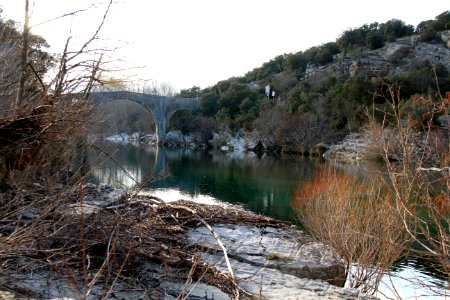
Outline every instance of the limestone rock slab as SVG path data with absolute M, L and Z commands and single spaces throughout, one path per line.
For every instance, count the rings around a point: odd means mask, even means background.
M 233 271 L 240 287 L 257 297 L 261 296 L 265 299 L 377 299 L 361 293 L 357 290 L 338 287 L 329 283 L 342 284 L 345 277 L 345 269 L 342 263 L 331 248 L 323 244 L 314 241 L 300 230 L 293 228 L 254 227 L 250 226 L 221 224 L 213 226 L 214 232 L 219 236 L 227 251 Z M 228 271 L 221 249 L 216 240 L 207 228 L 201 227 L 189 231 L 188 244 L 201 246 L 204 251 L 201 255 L 204 260 L 224 272 Z

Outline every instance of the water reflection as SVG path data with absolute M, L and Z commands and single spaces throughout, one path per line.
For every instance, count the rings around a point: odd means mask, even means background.
M 449 296 L 448 285 L 444 279 L 438 279 L 432 275 L 428 274 L 424 269 L 417 267 L 412 259 L 408 259 L 395 270 L 388 275 L 385 275 L 380 285 L 376 294 L 381 299 L 406 299 L 441 300 L 445 299 Z M 431 282 L 436 285 L 430 285 Z
M 122 145 L 113 145 L 116 149 L 111 160 L 107 160 L 100 164 L 95 165 L 99 160 L 99 155 L 91 152 L 89 161 L 95 166 L 93 172 L 94 182 L 105 182 L 115 186 L 131 188 L 138 183 L 148 180 L 164 170 L 169 174 L 163 179 L 148 183 L 145 187 L 154 192 L 164 190 L 177 190 L 183 194 L 194 198 L 203 197 L 211 197 L 228 203 L 239 204 L 252 211 L 284 219 L 294 220 L 294 214 L 290 206 L 290 201 L 297 186 L 302 182 L 311 178 L 314 171 L 318 165 L 316 161 L 298 159 L 288 156 L 280 158 L 265 156 L 259 158 L 252 153 L 248 154 L 241 154 L 184 150 L 173 150 L 149 147 L 141 148 Z M 174 197 L 167 193 L 166 197 Z
M 167 158 L 171 176 L 163 180 L 151 184 L 148 188 L 178 188 L 189 193 L 208 195 L 229 203 L 242 204 L 246 208 L 256 212 L 292 220 L 294 216 L 289 203 L 299 182 L 311 178 L 315 164 L 309 161 L 297 161 L 293 158 L 277 159 L 270 157 L 259 158 L 252 154 L 237 156 L 232 156 L 221 153 L 201 152 L 179 152 L 176 159 Z
M 107 183 L 113 186 L 123 188 L 133 188 L 137 183 L 141 183 L 150 178 L 151 172 L 158 165 L 155 163 L 156 153 L 156 149 L 149 147 L 134 147 L 125 145 L 105 143 L 97 145 L 102 151 L 94 149 L 90 149 L 88 153 L 88 161 L 91 166 L 94 183 Z

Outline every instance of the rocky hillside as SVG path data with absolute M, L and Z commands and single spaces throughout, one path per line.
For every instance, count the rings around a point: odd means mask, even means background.
M 425 42 L 417 35 L 399 38 L 394 42 L 390 42 L 380 49 L 373 50 L 369 50 L 361 48 L 357 51 L 353 51 L 350 53 L 340 53 L 333 56 L 333 62 L 320 67 L 314 64 L 308 65 L 303 79 L 317 80 L 321 80 L 331 76 L 339 76 L 346 75 L 363 77 L 368 79 L 400 75 L 411 69 L 418 68 L 428 61 L 431 65 L 442 64 L 450 72 L 450 30 L 440 32 L 442 43 L 429 43 Z
M 436 106 L 438 101 L 450 91 L 450 10 L 438 15 L 435 19 L 422 22 L 415 27 L 395 18 L 384 23 L 365 24 L 360 27 L 346 30 L 334 41 L 294 53 L 280 55 L 252 70 L 243 76 L 229 78 L 203 90 L 197 87 L 181 91 L 179 96 L 186 97 L 201 95 L 200 110 L 197 114 L 185 115 L 170 126 L 170 130 L 179 130 L 183 133 L 198 132 L 210 139 L 213 131 L 218 132 L 226 131 L 232 135 L 241 130 L 251 133 L 264 147 L 268 152 L 291 152 L 306 153 L 319 144 L 333 144 L 350 132 L 358 132 L 368 123 L 368 111 L 379 113 L 373 117 L 382 118 L 381 113 L 388 108 L 390 93 L 384 93 L 389 89 L 398 88 L 403 118 L 420 124 L 424 123 L 423 117 L 427 110 Z M 415 100 L 419 96 L 430 100 L 426 107 Z M 441 115 L 442 111 L 431 117 L 432 124 Z

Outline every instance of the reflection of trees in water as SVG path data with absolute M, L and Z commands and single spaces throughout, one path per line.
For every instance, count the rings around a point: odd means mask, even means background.
M 106 182 L 113 186 L 120 188 L 132 188 L 138 183 L 142 182 L 144 178 L 143 174 L 141 169 L 137 168 L 138 169 L 122 168 L 116 168 L 112 168 L 100 169 L 93 169 L 93 175 L 97 182 L 101 183 L 102 182 Z
M 95 182 L 107 183 L 120 188 L 126 187 L 131 188 L 149 178 L 154 165 L 155 157 L 154 149 L 147 147 L 137 147 L 101 142 L 94 145 L 101 150 L 92 147 L 88 152 L 88 160 L 93 170 L 92 172 Z
M 186 149 L 166 149 L 150 147 L 138 147 L 102 142 L 95 145 L 105 152 L 112 154 L 113 160 L 108 159 L 97 150 L 89 149 L 89 161 L 94 168 L 93 173 L 96 182 L 105 182 L 118 187 L 133 187 L 135 183 L 130 176 L 140 183 L 164 169 L 168 169 L 170 175 L 163 179 L 147 185 L 152 188 L 175 188 L 194 197 L 200 195 L 208 195 L 226 202 L 243 204 L 247 209 L 280 218 L 293 220 L 293 215 L 290 203 L 294 192 L 299 185 L 311 178 L 320 162 L 292 156 L 275 157 L 266 155 L 260 158 L 252 153 L 244 154 L 198 151 Z
M 253 211 L 277 217 L 291 219 L 293 218 L 290 202 L 295 189 L 301 181 L 311 177 L 312 172 L 317 163 L 309 160 L 297 160 L 292 157 L 281 158 L 266 156 L 259 158 L 251 154 L 247 155 L 232 155 L 221 153 L 213 153 L 196 152 L 181 154 L 174 160 L 168 159 L 172 175 L 177 178 L 176 187 L 186 192 L 203 194 L 212 196 L 226 202 L 243 204 L 247 208 Z M 165 182 L 170 184 L 170 179 Z

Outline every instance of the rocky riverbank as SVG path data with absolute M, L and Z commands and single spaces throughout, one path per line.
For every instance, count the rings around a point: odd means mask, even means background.
M 237 152 L 250 151 L 257 145 L 257 141 L 249 134 L 245 134 L 242 130 L 233 135 L 226 132 L 214 132 L 210 140 L 206 141 L 197 133 L 182 134 L 182 132 L 177 130 L 178 131 L 169 131 L 162 142 L 162 146 L 169 148 L 177 148 L 198 149 L 215 148 L 227 152 Z M 103 139 L 111 142 L 123 144 L 132 144 L 137 146 L 140 144 L 146 144 L 155 146 L 157 143 L 156 135 L 152 134 L 146 134 L 138 132 L 131 134 L 123 133 L 112 136 L 103 137 Z
M 429 170 L 448 170 L 448 149 L 447 145 L 449 144 L 448 129 L 444 127 L 430 132 L 417 132 L 411 131 L 405 143 L 409 146 L 407 155 L 401 147 L 400 135 L 391 129 L 384 129 L 382 132 L 366 131 L 348 134 L 342 141 L 328 147 L 323 156 L 327 160 L 332 161 L 357 164 L 364 161 L 382 159 L 386 154 L 389 161 L 402 161 L 406 155 L 411 163 L 415 165 L 420 169 Z
M 81 295 L 88 294 L 87 299 L 97 299 L 105 295 L 110 299 L 174 299 L 183 293 L 189 299 L 233 299 L 239 294 L 241 298 L 288 299 L 375 299 L 356 290 L 342 288 L 346 275 L 344 266 L 332 248 L 315 241 L 304 233 L 288 223 L 251 213 L 235 207 L 220 205 L 204 205 L 183 201 L 166 203 L 154 197 L 128 193 L 105 185 L 96 186 L 89 184 L 70 195 L 70 201 L 54 209 L 54 217 L 66 218 L 66 226 L 46 239 L 46 243 L 63 251 L 76 250 L 70 260 L 78 261 L 82 255 L 75 244 L 66 249 L 60 243 L 78 239 L 80 235 L 79 226 L 80 216 L 85 228 L 84 234 L 86 259 L 84 276 L 81 268 L 67 268 L 62 260 L 57 268 L 36 257 L 30 261 L 25 256 L 17 260 L 18 271 L 6 277 L 0 276 L 0 287 L 8 286 L 8 290 L 1 287 L 0 297 L 8 299 L 76 298 Z M 36 212 L 27 219 L 39 219 L 39 212 Z M 35 268 L 18 268 L 25 263 Z M 113 248 L 115 257 L 110 256 Z M 105 263 L 109 271 L 104 270 Z
M 361 133 L 349 133 L 343 140 L 336 144 L 330 146 L 327 150 L 323 155 L 324 158 L 328 160 L 335 161 L 353 163 L 358 163 L 366 159 L 367 150 L 370 143 L 370 138 L 368 135 Z

